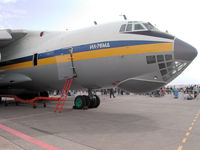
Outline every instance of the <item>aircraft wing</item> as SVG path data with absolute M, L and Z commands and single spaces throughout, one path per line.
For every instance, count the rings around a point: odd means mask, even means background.
M 27 34 L 26 31 L 22 30 L 14 30 L 7 29 L 3 30 L 0 30 L 0 48 L 4 47 L 17 40 L 23 37 Z M 30 78 L 22 74 L 18 74 L 14 73 L 5 74 L 2 72 L 0 72 L 0 87 L 8 85 L 12 83 L 19 83 L 28 81 L 32 80 Z
M 23 37 L 27 34 L 26 31 L 22 30 L 13 30 L 7 29 L 5 30 L 0 30 L 0 47 L 3 47 Z

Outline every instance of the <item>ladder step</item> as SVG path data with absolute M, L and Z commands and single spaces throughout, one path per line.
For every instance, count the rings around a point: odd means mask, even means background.
M 60 113 L 66 100 L 70 89 L 72 84 L 73 78 L 70 79 L 66 80 L 64 87 L 62 91 L 61 96 L 58 102 L 54 111 L 56 112 L 58 108 Z

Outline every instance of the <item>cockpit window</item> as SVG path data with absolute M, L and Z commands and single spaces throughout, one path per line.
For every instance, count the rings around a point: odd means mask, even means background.
M 133 29 L 137 30 L 141 30 L 145 28 L 140 24 L 135 24 L 135 28 Z
M 154 27 L 151 23 L 144 23 L 143 25 L 149 30 L 158 30 L 158 29 Z
M 143 31 L 147 30 L 145 26 L 144 27 L 143 23 L 136 22 L 132 21 L 130 21 L 126 24 L 122 24 L 120 28 L 119 32 L 134 32 Z
M 123 32 L 134 32 L 147 31 L 149 30 L 154 31 L 158 31 L 158 29 L 154 27 L 151 23 L 147 22 L 149 23 L 145 23 L 136 21 L 129 21 L 129 23 L 128 21 L 126 25 L 126 23 L 121 25 L 120 30 L 118 31 Z
M 124 32 L 126 27 L 126 24 L 123 24 L 120 29 L 120 32 Z
M 132 24 L 128 24 L 126 30 L 127 31 L 132 31 Z

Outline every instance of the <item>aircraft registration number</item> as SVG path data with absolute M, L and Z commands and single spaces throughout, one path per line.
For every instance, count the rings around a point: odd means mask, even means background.
M 109 48 L 110 47 L 110 43 L 109 42 L 105 42 L 103 43 L 99 43 L 90 45 L 90 50 L 95 49 L 105 48 Z

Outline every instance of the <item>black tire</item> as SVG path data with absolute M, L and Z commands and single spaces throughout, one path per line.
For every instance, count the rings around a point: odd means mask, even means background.
M 89 96 L 83 95 L 83 96 L 85 99 L 85 107 L 89 108 L 90 104 L 90 100 Z
M 91 100 L 90 98 L 90 103 L 89 108 L 95 108 L 96 102 L 94 98 L 92 98 Z
M 84 109 L 82 108 L 86 106 L 86 101 L 84 96 L 77 96 L 74 101 L 74 107 L 77 109 Z
M 96 103 L 95 101 L 95 104 L 94 108 L 97 108 L 100 104 L 100 98 L 96 95 L 94 95 Z
M 89 108 L 97 108 L 100 104 L 100 98 L 96 95 L 93 96 L 95 97 L 91 99 L 90 102 Z

